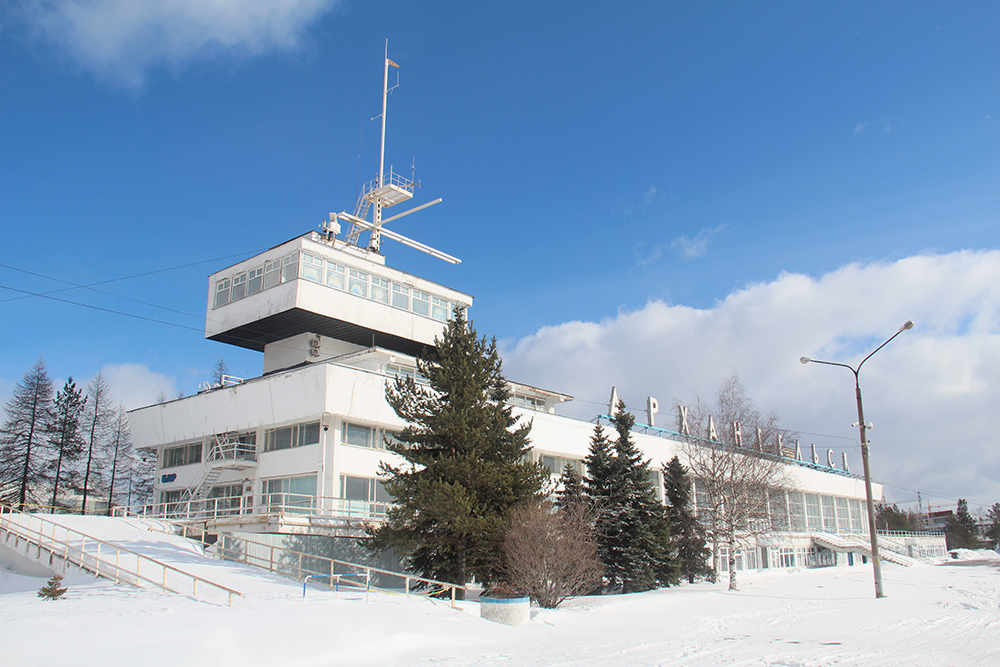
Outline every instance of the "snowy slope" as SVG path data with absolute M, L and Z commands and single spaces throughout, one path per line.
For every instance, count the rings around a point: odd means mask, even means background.
M 209 665 L 271 666 L 410 665 L 544 666 L 727 665 L 986 666 L 1000 664 L 1000 563 L 981 553 L 962 554 L 970 560 L 908 568 L 884 564 L 886 599 L 874 600 L 870 568 L 861 567 L 802 571 L 777 571 L 743 575 L 740 592 L 727 593 L 724 584 L 700 584 L 639 594 L 575 599 L 556 610 L 534 610 L 531 622 L 517 629 L 481 621 L 474 601 L 454 610 L 445 602 L 383 594 L 339 596 L 311 590 L 303 600 L 301 586 L 238 565 L 206 561 L 189 542 L 154 533 L 139 534 L 110 520 L 102 526 L 76 527 L 114 542 L 155 549 L 159 557 L 210 573 L 204 576 L 247 593 L 233 608 L 72 575 L 66 600 L 42 601 L 34 593 L 45 581 L 0 571 L 0 664 L 101 666 L 130 663 L 144 666 Z

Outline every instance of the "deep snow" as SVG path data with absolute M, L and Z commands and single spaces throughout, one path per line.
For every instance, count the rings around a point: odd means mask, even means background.
M 577 598 L 554 610 L 533 609 L 530 623 L 515 629 L 479 619 L 477 602 L 464 602 L 455 610 L 448 602 L 384 593 L 363 594 L 310 590 L 303 599 L 301 585 L 241 565 L 205 560 L 188 540 L 135 529 L 135 525 L 122 519 L 58 517 L 79 529 L 127 547 L 154 550 L 158 557 L 246 593 L 232 606 L 115 584 L 75 572 L 66 577 L 69 593 L 60 601 L 41 600 L 36 593 L 46 580 L 0 570 L 0 664 L 106 667 L 110 665 L 219 666 L 478 665 L 623 667 L 635 665 L 692 666 L 727 665 L 992 666 L 1000 663 L 1000 557 L 990 552 L 963 552 L 955 562 L 906 568 L 885 562 L 883 572 L 887 599 L 875 600 L 870 566 L 741 573 L 739 592 L 726 592 L 725 583 L 688 585 L 639 594 Z

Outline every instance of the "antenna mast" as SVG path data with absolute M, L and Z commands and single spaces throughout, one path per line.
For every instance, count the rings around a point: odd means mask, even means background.
M 461 260 L 392 231 L 382 228 L 384 224 L 440 202 L 440 198 L 383 220 L 383 209 L 408 200 L 413 197 L 415 187 L 413 179 L 394 173 L 391 166 L 387 174 L 384 165 L 386 118 L 388 93 L 397 86 L 388 87 L 388 73 L 390 65 L 398 70 L 400 66 L 388 58 L 388 40 L 386 40 L 383 74 L 383 91 L 379 173 L 377 179 L 364 184 L 359 192 L 354 213 L 350 214 L 345 211 L 335 214 L 331 212 L 329 225 L 323 222 L 327 237 L 339 235 L 339 225 L 335 221 L 342 220 L 352 223 L 345 239 L 347 245 L 357 246 L 361 234 L 367 230 L 370 234 L 368 250 L 379 253 L 382 235 L 453 264 L 458 264 Z M 370 208 L 374 208 L 372 222 L 366 219 Z

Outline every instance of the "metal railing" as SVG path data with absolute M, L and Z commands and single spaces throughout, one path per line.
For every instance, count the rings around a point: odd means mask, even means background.
M 143 506 L 141 513 L 146 516 L 176 520 L 217 520 L 241 516 L 263 521 L 286 515 L 301 515 L 358 522 L 380 522 L 384 520 L 390 504 L 385 502 L 377 502 L 287 493 L 265 493 L 260 498 L 260 502 L 255 504 L 253 496 L 233 496 L 148 504 Z
M 208 458 L 208 462 L 228 460 L 240 460 L 252 462 L 257 462 L 257 453 L 256 444 L 237 441 L 232 441 L 228 442 L 218 442 L 213 445 Z
M 0 543 L 18 553 L 22 542 L 25 546 L 23 556 L 48 568 L 54 568 L 59 561 L 64 574 L 72 566 L 100 577 L 141 587 L 143 582 L 164 591 L 185 595 L 181 588 L 189 584 L 192 597 L 199 598 L 198 583 L 227 595 L 228 605 L 232 606 L 233 596 L 244 596 L 240 592 L 129 549 L 105 541 L 38 516 L 16 510 L 10 507 L 0 506 Z
M 220 558 L 263 568 L 273 573 L 292 577 L 305 583 L 309 578 L 330 577 L 333 582 L 344 583 L 344 577 L 360 575 L 366 579 L 364 591 L 373 590 L 391 593 L 399 591 L 406 595 L 412 595 L 415 589 L 430 589 L 420 595 L 449 594 L 454 607 L 457 590 L 466 590 L 465 586 L 306 553 L 246 538 L 221 533 L 215 547 Z M 401 587 L 388 586 L 394 580 L 399 580 Z M 371 585 L 374 580 L 378 585 Z

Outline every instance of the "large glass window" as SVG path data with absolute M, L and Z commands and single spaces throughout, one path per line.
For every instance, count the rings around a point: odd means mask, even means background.
M 806 513 L 804 500 L 802 492 L 796 491 L 792 491 L 787 493 L 789 520 L 789 529 L 795 531 L 800 531 L 806 529 Z
M 266 261 L 264 266 L 263 289 L 269 289 L 277 285 L 281 282 L 281 259 L 272 260 Z
M 855 499 L 849 499 L 849 507 L 851 519 L 851 531 L 857 533 L 866 533 L 868 532 L 862 517 L 861 501 Z
M 372 275 L 371 280 L 371 299 L 383 303 L 388 303 L 389 295 L 389 281 Z
M 162 468 L 173 467 L 202 462 L 202 442 L 197 442 L 189 444 L 165 448 L 163 451 Z
M 584 464 L 582 460 L 556 456 L 544 455 L 540 458 L 542 463 L 549 470 L 550 474 L 557 477 L 561 475 L 566 465 L 570 465 L 574 471 L 581 475 L 584 473 Z
M 210 513 L 216 515 L 227 515 L 238 514 L 242 508 L 243 488 L 242 483 L 214 486 L 209 495 L 209 500 L 207 504 L 207 508 Z
M 385 489 L 381 480 L 347 475 L 341 475 L 341 496 L 344 500 L 345 510 L 349 515 L 372 516 L 380 516 L 385 514 L 386 505 L 392 502 L 392 498 Z
M 339 290 L 346 290 L 346 267 L 327 260 L 326 265 L 326 284 L 329 286 Z
M 289 477 L 266 480 L 264 484 L 264 503 L 270 512 L 296 513 L 309 513 L 314 507 L 317 490 L 317 478 L 314 474 L 306 476 Z
M 432 303 L 431 316 L 435 319 L 441 321 L 447 321 L 449 314 L 449 301 L 437 297 L 432 297 Z
M 244 272 L 234 275 L 232 281 L 231 301 L 235 301 L 244 298 L 247 294 L 247 273 Z
M 835 498 L 837 519 L 839 530 L 842 532 L 848 532 L 852 531 L 848 502 L 846 498 L 839 497 Z
M 348 291 L 358 296 L 367 297 L 368 293 L 368 274 L 354 269 L 349 269 L 348 274 Z
M 319 421 L 315 421 L 267 429 L 265 433 L 265 452 L 311 445 L 319 443 L 320 425 Z
M 303 251 L 302 256 L 302 277 L 308 280 L 321 283 L 323 282 L 323 271 L 324 259 L 317 257 Z
M 248 272 L 248 295 L 252 295 L 260 292 L 263 287 L 263 279 L 264 267 L 262 266 L 249 270 Z
M 409 310 L 410 308 L 409 297 L 410 291 L 408 287 L 394 283 L 392 285 L 392 306 L 405 310 Z
M 214 306 L 216 308 L 226 305 L 230 302 L 230 293 L 231 279 L 225 279 L 217 282 Z
M 288 282 L 298 277 L 298 251 L 295 251 L 282 258 L 281 282 Z
M 821 512 L 819 496 L 814 494 L 805 494 L 807 519 L 807 526 L 809 529 L 822 530 L 823 528 L 822 512 Z
M 412 292 L 412 312 L 425 316 L 429 316 L 430 308 L 430 296 L 426 293 L 414 289 Z
M 835 508 L 834 498 L 830 496 L 821 496 L 823 517 L 823 529 L 830 532 L 837 532 L 837 520 Z
M 342 444 L 373 449 L 385 449 L 386 441 L 393 443 L 398 443 L 398 433 L 390 430 L 366 425 L 344 422 L 342 429 Z

